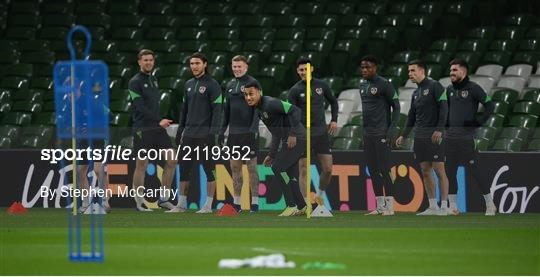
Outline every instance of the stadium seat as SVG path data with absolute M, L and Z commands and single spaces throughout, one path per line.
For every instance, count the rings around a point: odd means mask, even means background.
M 290 14 L 292 11 L 292 7 L 293 7 L 292 3 L 278 2 L 267 2 L 263 10 L 264 13 L 274 15 L 281 15 Z
M 245 28 L 241 29 L 241 37 L 245 40 L 263 40 L 272 41 L 274 38 L 275 31 L 273 29 L 267 28 L 262 28 L 257 27 L 253 28 Z
M 431 45 L 429 49 L 431 51 L 438 51 L 449 52 L 451 53 L 456 51 L 458 43 L 456 39 L 442 39 L 440 40 L 434 41 Z
M 336 16 L 332 15 L 314 15 L 307 18 L 309 19 L 306 22 L 306 27 L 313 28 L 320 27 L 318 28 L 326 27 L 330 27 L 334 28 L 337 27 L 337 21 Z
M 295 62 L 296 57 L 297 56 L 292 53 L 288 52 L 273 52 L 270 56 L 268 62 L 270 64 L 278 64 L 289 65 Z
M 120 27 L 122 28 L 117 28 L 113 31 L 112 36 L 113 39 L 118 40 L 141 40 L 143 37 L 143 31 L 137 28 L 127 27 Z
M 307 3 L 300 4 L 296 6 L 293 12 L 293 13 L 297 14 L 308 15 L 318 15 L 323 14 L 324 8 L 323 4 L 322 3 L 312 2 L 305 2 Z
M 533 90 L 529 90 L 524 93 L 522 99 L 524 101 L 531 101 L 536 103 L 540 103 L 540 89 L 531 89 Z
M 173 10 L 171 5 L 167 3 L 155 2 L 151 3 L 147 2 L 144 3 L 144 7 L 140 7 L 146 14 L 163 15 L 171 14 Z
M 69 14 L 60 16 L 51 14 L 49 15 L 44 15 L 42 18 L 42 26 L 45 27 L 61 27 L 70 28 L 75 22 L 75 16 Z
M 418 51 L 403 51 L 394 54 L 392 59 L 391 62 L 394 63 L 402 63 L 407 64 L 409 61 L 417 59 L 420 57 L 420 52 Z
M 10 16 L 8 20 L 8 23 L 10 27 L 27 27 L 39 29 L 41 22 L 41 18 L 42 17 L 29 14 L 18 14 L 16 15 Z
M 462 41 L 457 50 L 460 51 L 476 51 L 481 52 L 486 50 L 488 45 L 487 44 L 487 40 L 481 39 L 470 39 Z
M 24 63 L 35 64 L 33 65 L 40 64 L 46 64 L 50 65 L 54 64 L 55 60 L 56 60 L 54 52 L 46 51 L 37 51 L 35 52 L 27 53 L 21 57 L 21 62 Z
M 120 140 L 119 145 L 120 145 L 124 148 L 131 149 L 133 149 L 133 136 L 126 136 Z
M 494 127 L 480 127 L 476 130 L 476 134 L 475 137 L 478 138 L 484 138 L 486 139 L 490 142 L 494 141 L 495 138 L 498 132 L 498 129 Z
M 497 85 L 493 90 L 505 89 L 509 89 L 514 90 L 518 93 L 522 91 L 525 86 L 526 82 L 527 82 L 525 78 L 516 76 L 502 76 L 497 84 Z
M 528 114 L 536 116 L 540 116 L 540 104 L 536 102 L 528 101 L 521 101 L 523 102 L 518 102 L 514 105 L 513 109 L 513 113 L 516 114 Z
M 42 112 L 33 116 L 33 119 L 32 124 L 45 125 L 55 125 L 56 123 L 56 117 L 54 112 Z
M 540 152 L 540 139 L 534 139 L 530 141 L 528 147 L 527 146 L 527 151 L 529 151 Z
M 109 29 L 111 24 L 111 18 L 109 15 L 105 14 L 87 14 L 83 15 L 77 16 L 76 21 L 77 24 L 83 25 L 90 29 L 90 31 L 95 28 L 100 27 L 105 29 Z M 67 29 L 68 28 L 62 27 L 48 27 L 51 28 L 63 28 Z
M 305 30 L 302 28 L 278 28 L 275 34 L 275 39 L 278 40 L 292 40 L 303 41 L 304 37 Z
M 293 15 L 282 15 L 274 17 L 274 27 L 279 28 L 303 28 L 305 23 L 304 17 Z
M 492 98 L 495 101 L 503 101 L 508 103 L 512 106 L 519 98 L 519 93 L 514 90 L 503 89 L 499 90 L 493 91 Z
M 336 150 L 353 150 L 360 149 L 360 148 L 363 144 L 362 137 L 348 138 L 339 137 L 335 139 L 333 143 L 332 148 Z
M 492 51 L 503 51 L 512 52 L 516 49 L 517 45 L 518 44 L 514 41 L 505 39 L 498 39 L 491 42 L 488 49 Z
M 22 148 L 29 148 L 38 149 L 47 148 L 51 143 L 51 138 L 44 137 L 36 135 L 29 135 L 31 136 L 26 136 L 22 138 L 19 146 Z
M 355 5 L 355 3 L 332 3 L 332 5 L 327 5 L 325 11 L 325 12 L 329 14 L 344 15 L 354 13 Z
M 530 129 L 534 128 L 535 127 L 537 122 L 538 116 L 527 114 L 522 114 L 520 115 L 515 115 L 511 117 L 508 125 L 510 126 L 517 127 L 524 127 Z
M 504 24 L 508 26 L 522 26 L 527 27 L 533 24 L 534 20 L 534 16 L 527 14 L 513 14 L 515 15 L 510 15 L 505 18 L 504 20 Z
M 149 20 L 145 16 L 133 15 L 124 15 L 120 16 L 112 17 L 110 22 L 111 24 L 112 29 L 115 29 L 123 27 L 136 28 L 143 29 L 147 28 L 149 24 Z
M 489 51 L 484 54 L 484 56 L 481 61 L 482 64 L 498 64 L 504 67 L 508 66 L 511 60 L 511 53 L 504 51 Z
M 162 93 L 159 100 L 159 105 L 160 115 L 165 118 L 166 117 L 168 116 L 171 109 L 171 104 L 172 100 L 171 99 L 171 95 L 168 93 Z
M 537 62 L 540 56 L 539 52 L 524 51 L 520 51 L 515 53 L 511 61 L 511 63 L 518 63 L 533 64 Z
M 409 15 L 399 14 L 389 14 L 380 19 L 379 25 L 382 26 L 390 26 L 395 27 L 400 31 L 404 29 L 409 19 Z
M 189 41 L 183 41 L 179 46 L 179 51 L 184 52 L 192 52 L 190 53 L 197 52 L 205 52 L 209 46 L 206 42 L 203 42 L 199 40 L 191 40 Z
M 475 51 L 460 51 L 455 54 L 455 58 L 459 58 L 463 59 L 468 62 L 470 71 L 475 71 L 479 64 L 482 56 L 482 53 Z
M 225 40 L 214 40 L 216 41 L 212 41 L 210 47 L 211 51 L 220 52 L 224 52 L 235 53 L 239 51 L 241 47 L 241 43 L 240 42 Z
M 38 91 L 22 89 L 17 91 L 11 96 L 11 100 L 14 101 L 21 101 L 30 104 L 37 103 L 41 103 L 43 97 L 42 93 Z
M 487 151 L 489 148 L 491 144 L 489 140 L 484 138 L 475 138 L 474 141 L 475 145 L 475 149 L 479 151 Z
M 487 93 L 489 93 L 492 89 L 494 85 L 496 82 L 494 77 L 486 76 L 482 75 L 478 75 L 474 74 L 476 75 L 470 75 L 470 80 L 475 82 Z
M 174 9 L 174 13 L 176 14 L 189 15 L 198 14 L 202 12 L 203 11 L 204 3 L 192 2 L 176 2 L 175 8 Z
M 138 7 L 135 3 L 115 2 L 110 2 L 108 5 L 108 10 L 107 8 L 108 13 L 117 16 L 130 15 L 134 15 L 138 13 Z
M 503 71 L 503 66 L 496 64 L 486 64 L 488 65 L 483 65 L 478 67 L 475 73 L 475 75 L 488 76 L 492 77 L 495 81 L 498 81 Z
M 210 31 L 209 36 L 211 40 L 238 40 L 240 37 L 240 33 L 238 29 L 232 28 L 212 28 Z
M 25 126 L 30 124 L 31 122 L 32 115 L 30 113 L 16 112 L 9 112 L 3 116 L 2 120 L 2 124 L 5 125 L 14 125 Z
M 7 149 L 11 148 L 11 141 L 13 141 L 9 138 L 0 136 L 0 149 Z
M 370 15 L 362 14 L 361 15 L 351 14 L 352 15 L 348 15 L 342 16 L 339 22 L 339 26 L 342 28 L 360 28 L 358 27 L 366 28 L 370 28 L 374 26 L 376 21 L 375 17 Z
M 519 139 L 497 139 L 491 149 L 492 151 L 496 151 L 515 152 L 517 152 L 521 151 L 522 143 L 523 142 Z
M 14 89 L 21 89 L 28 88 L 28 79 L 23 77 L 13 76 L 9 76 L 5 77 L 2 77 L 2 79 L 0 82 L 0 86 L 1 88 Z
M 145 34 L 145 38 L 149 40 L 156 40 L 160 41 L 163 40 L 168 41 L 175 40 L 175 32 L 173 28 L 152 28 Z
M 484 39 L 488 41 L 490 41 L 494 38 L 496 30 L 497 29 L 493 26 L 481 26 L 483 27 L 478 27 L 470 29 L 466 34 L 465 37 L 469 39 Z
M 208 5 L 207 4 L 203 12 L 205 14 L 229 14 L 233 12 L 233 7 L 232 5 L 228 3 L 223 3 L 217 2 Z
M 343 82 L 343 78 L 341 77 L 335 76 L 331 76 L 329 77 L 325 77 L 321 79 L 328 84 L 333 94 L 335 95 L 339 94 L 342 90 Z
M 427 52 L 423 58 L 424 62 L 428 64 L 433 63 L 442 65 L 446 65 L 450 62 L 451 58 L 451 54 L 449 52 L 443 51 L 437 51 L 433 52 Z
M 504 121 L 505 117 L 503 115 L 497 114 L 492 114 L 488 119 L 483 126 L 488 127 L 493 127 L 498 128 L 503 126 Z
M 11 27 L 13 28 L 8 28 L 5 34 L 5 38 L 9 39 L 20 40 L 34 40 L 36 37 L 36 29 L 31 27 Z
M 363 133 L 363 129 L 362 126 L 356 125 L 345 125 L 339 132 L 338 137 L 352 138 L 355 137 L 362 137 Z
M 301 45 L 299 43 L 292 40 L 275 40 L 273 43 L 272 47 L 272 51 L 289 51 L 293 53 L 299 53 L 301 49 Z
M 129 122 L 130 118 L 130 114 L 128 113 L 115 113 L 111 112 L 110 115 L 110 125 L 116 127 L 128 127 Z
M 427 64 L 426 72 L 426 76 L 430 77 L 432 79 L 436 80 L 440 78 L 443 74 L 443 67 L 439 64 Z
M 3 125 L 5 126 L 0 126 L 0 137 L 9 138 L 12 140 L 10 141 L 16 141 L 20 135 L 21 133 L 21 127 L 17 126 L 9 125 Z
M 507 127 L 502 129 L 502 131 L 498 138 L 501 139 L 506 138 L 504 139 L 509 139 L 516 138 L 521 140 L 524 142 L 526 142 L 530 132 L 530 130 L 522 127 Z
M 512 65 L 507 68 L 504 74 L 506 76 L 519 76 L 524 78 L 528 78 L 531 74 L 533 69 L 533 66 L 528 64 L 514 64 L 516 65 Z
M 259 3 L 253 2 L 255 3 L 242 3 L 241 5 L 237 5 L 235 9 L 235 13 L 243 16 L 244 18 L 244 15 L 254 16 L 259 17 L 260 13 L 261 15 L 263 11 L 263 7 L 264 6 Z
M 443 1 L 425 1 L 427 2 L 423 2 L 419 3 L 416 9 L 416 13 L 423 14 L 436 15 L 440 15 L 443 11 L 445 7 L 446 2 L 445 4 Z
M 360 40 L 364 40 L 368 38 L 370 34 L 371 30 L 370 28 L 366 27 L 349 27 L 345 28 L 339 28 L 338 31 L 338 38 L 343 39 L 351 40 L 353 39 Z M 364 42 L 358 41 L 357 41 L 359 44 Z
M 260 58 L 266 59 L 273 49 L 273 51 L 289 51 L 293 53 L 296 51 L 297 53 L 300 49 L 300 44 L 290 44 L 291 48 L 285 50 L 289 44 L 282 45 L 280 46 L 278 41 L 275 41 L 274 47 L 277 48 L 272 49 L 268 41 L 261 40 L 257 40 L 253 41 L 245 41 L 242 48 L 244 52 L 248 52 L 255 53 L 263 57 Z M 293 42 L 291 41 L 281 41 L 286 43 Z
M 380 58 L 387 57 L 391 49 L 391 45 L 393 45 L 393 42 L 397 40 L 399 34 L 398 31 L 395 27 L 381 27 L 375 29 L 372 33 L 368 41 L 367 49 L 369 53 L 371 53 Z
M 524 37 L 526 28 L 524 27 L 518 27 L 513 26 L 509 27 L 506 27 L 500 28 L 496 34 L 496 38 L 505 39 L 509 39 L 518 41 Z
M 235 28 L 239 26 L 240 22 L 239 18 L 237 16 L 229 15 L 225 16 L 221 15 L 210 15 L 212 16 L 208 16 L 209 26 L 216 27 L 233 27 Z
M 208 38 L 208 31 L 202 29 L 190 27 L 183 27 L 185 28 L 180 28 L 177 33 L 177 39 L 185 41 L 186 40 L 204 40 Z
M 241 20 L 240 26 L 243 28 L 248 27 L 271 28 L 273 25 L 274 18 L 270 16 L 252 15 L 248 15 L 250 16 L 243 16 Z
M 534 39 L 528 39 L 522 40 L 519 44 L 517 48 L 520 51 L 536 51 L 540 50 L 540 39 L 536 38 L 532 38 Z
M 179 88 L 182 84 L 182 80 L 176 77 L 168 77 L 166 78 L 161 78 L 159 81 L 160 88 L 164 89 L 168 89 L 175 90 Z

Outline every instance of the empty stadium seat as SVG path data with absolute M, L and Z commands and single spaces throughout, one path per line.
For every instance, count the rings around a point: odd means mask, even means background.
M 510 66 L 505 70 L 504 75 L 507 76 L 517 76 L 525 78 L 527 78 L 531 75 L 533 68 L 533 66 L 528 64 L 516 64 Z
M 497 139 L 491 149 L 493 151 L 518 152 L 521 150 L 522 145 L 522 141 L 519 139 Z
M 498 81 L 503 71 L 503 66 L 496 64 L 486 64 L 488 65 L 483 65 L 478 67 L 475 73 L 475 75 L 480 75 L 493 77 L 495 81 Z

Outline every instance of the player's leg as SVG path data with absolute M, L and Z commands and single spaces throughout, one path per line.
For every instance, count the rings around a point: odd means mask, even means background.
M 230 161 L 230 165 L 232 174 L 234 193 L 233 198 L 233 204 L 236 210 L 240 212 L 241 206 L 241 192 L 243 184 L 243 175 L 242 168 L 243 164 L 242 160 L 235 160 L 231 159 Z
M 298 212 L 295 213 L 295 215 L 301 215 L 305 214 L 306 210 L 306 199 L 301 192 L 299 183 L 298 178 L 299 180 L 299 173 L 298 162 L 297 162 L 287 169 L 286 172 L 290 179 L 289 185 L 293 194 L 294 201 L 295 201 Z
M 141 159 L 137 158 L 134 172 L 133 176 L 133 180 L 132 187 L 134 191 L 138 192 L 140 187 L 144 187 L 144 182 L 146 174 L 146 169 L 148 165 L 148 160 L 144 159 Z M 153 211 L 145 207 L 143 207 L 144 202 L 144 198 L 139 196 L 138 194 L 135 194 L 134 198 L 136 203 L 136 209 L 140 211 Z
M 423 212 L 416 214 L 419 215 L 434 215 L 438 214 L 438 208 L 437 201 L 435 197 L 435 184 L 432 172 L 433 170 L 432 161 L 421 161 L 420 165 L 422 173 L 422 177 L 424 185 L 429 202 L 429 207 Z
M 80 194 L 82 195 L 81 200 L 81 205 L 79 209 L 79 212 L 84 213 L 89 206 L 90 204 L 90 197 L 89 192 L 90 194 L 89 188 L 90 190 L 87 173 L 88 175 L 88 164 L 83 162 L 84 163 L 76 165 L 77 171 L 77 177 L 79 189 L 84 193 Z
M 459 149 L 460 146 L 458 142 L 453 139 L 447 139 L 446 148 L 445 150 L 446 154 L 446 158 L 445 169 L 448 179 L 448 191 L 449 211 L 449 215 L 459 215 L 459 210 L 457 206 L 457 194 L 458 188 L 457 175 L 458 169 L 460 162 L 460 158 L 461 152 Z
M 364 153 L 365 161 L 367 165 L 370 175 L 372 181 L 372 185 L 376 199 L 376 209 L 366 215 L 373 215 L 382 214 L 385 207 L 385 201 L 383 191 L 383 183 L 377 161 L 377 153 L 375 150 L 375 138 L 368 136 L 364 136 Z
M 439 188 L 441 199 L 441 206 L 439 215 L 446 215 L 449 213 L 448 202 L 448 189 L 449 183 L 445 168 L 445 163 L 443 162 L 433 162 L 432 165 L 439 181 Z
M 306 203 L 308 202 L 307 197 L 307 189 L 306 185 L 307 171 L 307 158 L 301 158 L 298 163 L 299 171 L 299 187 L 304 199 L 306 199 Z
M 332 154 L 317 154 L 320 166 L 321 174 L 320 172 L 319 186 L 319 190 L 316 195 L 315 200 L 318 205 L 323 205 L 323 198 L 330 183 L 332 175 L 333 159 Z
M 255 157 L 246 162 L 247 167 L 248 171 L 250 187 L 251 200 L 251 204 L 250 211 L 253 212 L 258 212 L 259 210 L 259 204 L 258 202 L 259 194 L 258 190 L 259 186 L 259 179 L 257 167 L 257 158 Z
M 384 189 L 385 198 L 384 198 L 385 208 L 382 215 L 393 215 L 394 213 L 393 204 L 394 200 L 393 193 L 393 182 L 391 178 L 389 162 L 390 154 L 390 148 L 387 144 L 385 137 L 381 136 L 376 138 L 375 145 L 375 150 L 376 154 L 375 157 L 377 170 L 377 174 Z
M 156 131 L 154 139 L 154 144 L 161 156 L 160 158 L 164 161 L 164 165 L 162 177 L 162 193 L 158 200 L 158 205 L 162 208 L 169 210 L 176 208 L 174 204 L 170 202 L 171 192 L 171 188 L 174 176 L 176 164 L 176 152 L 174 149 L 170 139 L 165 129 L 161 128 Z
M 298 161 L 303 155 L 304 150 L 300 148 L 305 147 L 305 144 L 298 140 L 296 146 L 292 149 L 287 149 L 287 145 L 284 141 L 278 154 L 277 153 L 273 163 L 272 168 L 274 175 L 278 177 L 279 183 L 283 193 L 287 207 L 279 216 L 290 216 L 294 215 L 298 212 L 297 205 L 297 201 L 298 193 L 301 195 L 300 189 L 298 185 Z M 296 183 L 295 191 L 293 194 L 293 187 Z M 296 171 L 296 176 L 292 167 L 295 167 Z
M 472 177 L 476 182 L 484 198 L 486 207 L 486 216 L 494 216 L 497 209 L 492 198 L 490 190 L 490 182 L 485 177 L 485 175 L 481 174 L 480 170 L 478 166 L 478 153 L 476 149 L 475 150 L 474 140 L 470 139 L 467 144 L 467 152 L 466 156 L 468 157 L 467 167 L 469 170 Z
M 184 156 L 188 155 L 188 158 L 192 158 L 188 153 L 183 151 L 190 151 L 183 146 L 189 147 L 193 147 L 190 144 L 191 141 L 190 138 L 184 138 L 182 144 L 179 148 L 180 152 L 178 156 L 179 157 L 180 179 L 180 194 L 178 197 L 178 203 L 174 209 L 165 212 L 177 213 L 175 212 L 185 212 L 187 208 L 187 197 L 190 184 L 191 170 L 193 163 L 192 159 L 185 159 L 184 161 Z
M 201 160 L 207 179 L 207 196 L 205 204 L 203 206 L 197 213 L 212 213 L 212 206 L 215 192 L 216 188 L 215 174 L 215 162 L 210 155 L 207 160 L 201 156 Z M 202 149 L 206 144 L 202 141 L 198 144 Z M 210 144 L 209 147 L 213 147 Z

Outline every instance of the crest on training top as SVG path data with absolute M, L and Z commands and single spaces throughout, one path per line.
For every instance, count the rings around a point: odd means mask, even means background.
M 241 92 L 244 92 L 245 90 L 245 86 L 241 86 L 240 89 Z
M 316 88 L 315 90 L 317 94 L 321 95 L 323 91 L 322 92 L 322 88 Z
M 461 97 L 463 98 L 467 98 L 468 94 L 468 91 L 466 90 L 462 91 L 461 92 Z
M 206 90 L 206 87 L 205 86 L 201 86 L 200 88 L 199 86 L 199 93 L 203 94 Z
M 423 95 L 426 96 L 429 94 L 429 89 L 427 89 L 423 91 Z
M 374 87 L 370 89 L 370 93 L 373 95 L 375 95 L 377 92 L 377 87 Z

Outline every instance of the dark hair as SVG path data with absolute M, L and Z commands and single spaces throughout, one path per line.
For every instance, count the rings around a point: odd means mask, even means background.
M 460 58 L 456 58 L 452 60 L 451 60 L 449 64 L 452 65 L 458 65 L 465 68 L 468 72 L 469 66 L 468 68 L 468 63 L 464 60 Z
M 299 65 L 310 63 L 312 65 L 313 65 L 311 59 L 307 57 L 300 57 L 297 61 L 296 63 L 298 68 Z
M 360 62 L 364 61 L 374 63 L 372 64 L 378 65 L 378 60 L 375 56 L 371 55 L 366 55 L 361 58 Z
M 261 85 L 255 80 L 251 80 L 249 81 L 244 85 L 244 89 L 251 88 L 255 88 L 259 90 L 260 91 L 262 90 Z
M 193 58 L 197 58 L 201 60 L 202 62 L 207 64 L 206 68 L 205 69 L 205 73 L 208 74 L 209 74 L 209 70 L 208 61 L 207 57 L 203 54 L 199 52 L 195 52 L 190 56 L 189 61 Z
M 408 63 L 408 65 L 418 65 L 416 66 L 425 70 L 426 69 L 426 65 L 424 61 L 419 59 L 415 59 L 417 60 L 413 60 Z
M 232 60 L 233 61 L 237 61 L 235 62 L 241 61 L 247 64 L 248 64 L 247 59 L 245 56 L 241 55 L 237 55 L 233 57 Z
M 152 50 L 146 49 L 142 49 L 138 52 L 137 56 L 139 61 L 142 57 L 142 56 L 147 55 L 153 55 L 151 56 L 155 58 L 155 54 Z

